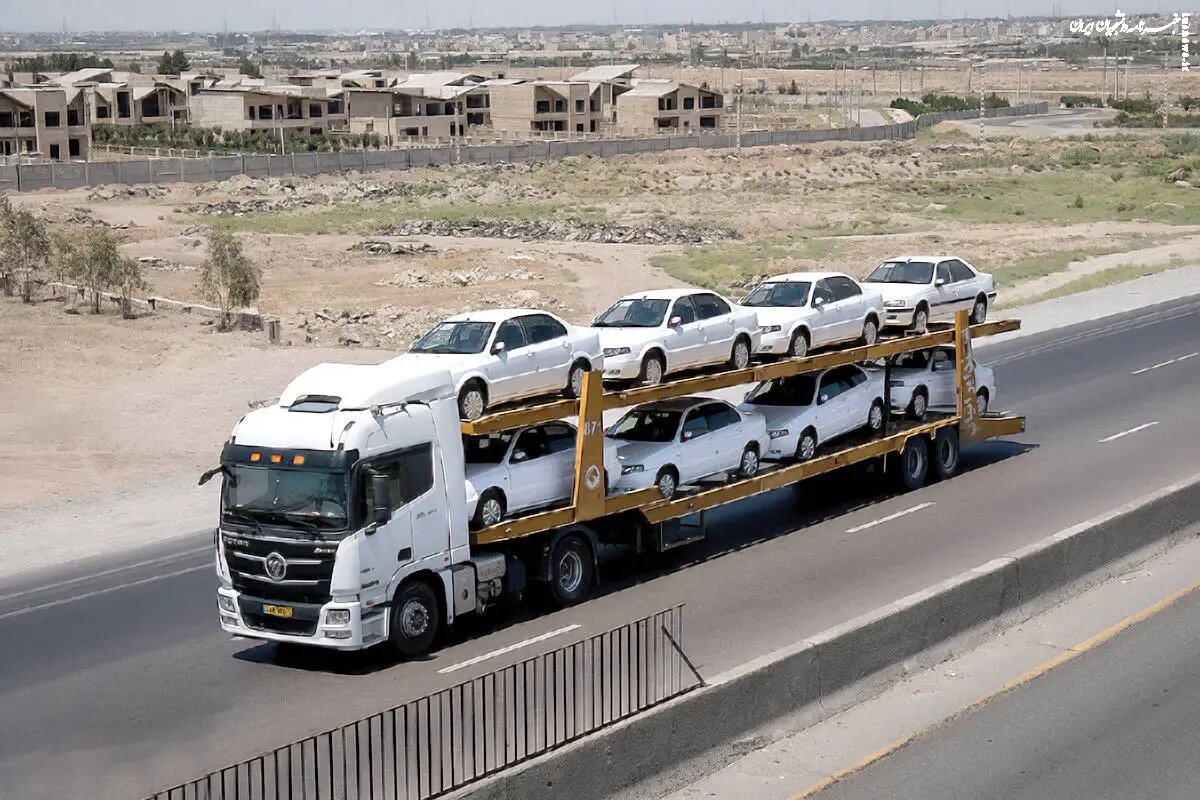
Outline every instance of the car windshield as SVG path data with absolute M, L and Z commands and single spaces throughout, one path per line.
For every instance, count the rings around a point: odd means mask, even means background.
M 662 324 L 669 300 L 664 299 L 625 299 L 618 302 L 598 317 L 594 323 L 595 327 L 656 327 Z
M 225 514 L 246 516 L 262 522 L 306 524 L 332 530 L 347 528 L 347 500 L 349 492 L 349 481 L 347 473 L 305 469 L 289 469 L 234 464 L 229 466 L 222 493 L 222 509 Z
M 749 394 L 746 402 L 757 405 L 782 406 L 810 406 L 816 390 L 817 381 L 815 375 L 805 374 L 765 381 Z
M 466 464 L 496 464 L 501 463 L 513 438 L 513 432 L 498 433 L 478 436 L 464 436 L 463 440 Z
M 454 322 L 448 321 L 441 323 L 422 337 L 412 348 L 412 352 L 435 354 L 473 354 L 483 352 L 493 328 L 493 323 L 483 322 Z
M 626 414 L 609 432 L 609 437 L 616 440 L 651 442 L 668 442 L 673 440 L 678 429 L 681 416 L 679 411 L 656 409 L 634 409 Z
M 748 294 L 740 305 L 752 307 L 802 307 L 806 305 L 811 287 L 811 282 L 770 282 L 761 284 Z
M 932 281 L 934 269 L 933 263 L 925 261 L 888 261 L 881 264 L 863 282 L 875 283 L 927 284 Z

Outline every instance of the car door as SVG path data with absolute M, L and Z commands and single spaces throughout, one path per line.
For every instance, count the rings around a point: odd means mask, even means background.
M 497 402 L 520 397 L 536 391 L 537 382 L 535 376 L 537 369 L 536 356 L 526 337 L 524 329 L 519 318 L 511 318 L 501 323 L 498 327 L 492 344 L 493 352 L 492 372 L 489 376 L 489 401 Z M 504 343 L 504 349 L 496 353 L 495 348 L 498 343 Z
M 955 290 L 956 303 L 954 309 L 972 310 L 974 304 L 974 300 L 980 289 L 979 285 L 980 281 L 973 270 L 960 260 L 955 259 L 948 262 L 951 277 Z
M 676 299 L 668 315 L 668 326 L 673 319 L 679 322 L 668 329 L 665 339 L 669 369 L 695 366 L 704 363 L 704 348 L 705 344 L 702 326 L 690 297 L 685 296 Z
M 679 459 L 676 465 L 680 472 L 680 483 L 689 483 L 719 470 L 716 443 L 710 433 L 704 405 L 691 408 L 685 416 L 679 435 Z
M 560 496 L 555 474 L 553 459 L 549 458 L 544 426 L 536 426 L 523 430 L 518 436 L 508 457 L 509 476 L 508 511 L 518 511 L 551 503 Z
M 839 326 L 842 321 L 836 306 L 837 300 L 837 294 L 830 283 L 829 279 L 821 279 L 814 284 L 811 303 L 814 312 L 811 330 L 812 339 L 811 344 L 816 347 L 838 341 Z
M 953 310 L 957 307 L 959 289 L 955 286 L 948 261 L 942 261 L 937 264 L 935 271 L 933 298 L 931 302 L 931 317 L 945 317 L 952 314 Z
M 847 403 L 846 393 L 851 387 L 846 375 L 846 367 L 832 368 L 822 375 L 817 395 L 817 415 L 819 436 L 826 441 L 846 433 L 849 417 L 846 407 Z
M 741 418 L 737 411 L 724 403 L 716 402 L 703 406 L 710 432 L 709 437 L 713 439 L 714 460 L 718 469 L 730 468 L 739 465 L 742 450 L 747 443 L 743 438 L 740 422 Z
M 521 320 L 529 345 L 535 355 L 536 369 L 531 391 L 542 393 L 559 391 L 566 385 L 571 362 L 572 350 L 565 326 L 553 318 L 545 314 L 524 315 Z
M 699 293 L 691 296 L 703 329 L 705 340 L 704 361 L 709 362 L 719 362 L 729 358 L 732 350 L 735 333 L 735 323 L 731 307 L 722 298 L 710 293 Z
M 938 348 L 933 350 L 931 358 L 929 383 L 929 406 L 952 406 L 957 404 L 957 391 L 955 379 L 955 351 L 951 348 Z
M 848 432 L 856 430 L 867 424 L 871 405 L 874 401 L 874 396 L 870 389 L 868 376 L 865 371 L 857 366 L 845 366 L 844 380 L 848 386 L 847 391 L 843 394 L 844 402 L 842 410 L 844 422 L 844 431 Z
M 543 426 L 547 454 L 544 459 L 553 471 L 555 490 L 555 500 L 566 499 L 572 496 L 574 485 L 574 467 L 577 437 L 576 428 L 564 422 L 557 422 Z
M 865 313 L 865 303 L 861 288 L 851 279 L 841 276 L 828 278 L 836 297 L 835 305 L 839 315 L 838 339 L 842 341 L 851 340 L 859 337 L 862 332 L 862 324 Z

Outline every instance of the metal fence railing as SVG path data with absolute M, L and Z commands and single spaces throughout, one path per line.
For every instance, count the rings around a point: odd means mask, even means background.
M 682 604 L 357 721 L 278 748 L 151 796 L 148 800 L 419 800 L 435 797 L 549 751 L 703 685 L 703 681 L 683 650 Z

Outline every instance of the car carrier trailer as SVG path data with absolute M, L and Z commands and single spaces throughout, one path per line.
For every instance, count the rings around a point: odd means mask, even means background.
M 587 373 L 581 398 L 502 410 L 469 422 L 458 420 L 456 398 L 448 374 L 380 380 L 380 367 L 322 365 L 297 378 L 274 407 L 251 412 L 239 423 L 221 455 L 223 482 L 221 521 L 216 542 L 219 617 L 224 631 L 248 637 L 350 650 L 386 643 L 404 657 L 432 648 L 440 630 L 464 614 L 478 613 L 532 590 L 558 608 L 585 601 L 599 584 L 598 555 L 601 543 L 629 545 L 639 552 L 660 552 L 704 538 L 703 514 L 708 510 L 856 464 L 877 462 L 905 488 L 916 489 L 930 476 L 949 477 L 958 470 L 960 445 L 1024 432 L 1024 417 L 977 411 L 971 339 L 1018 329 L 1017 320 L 971 325 L 962 311 L 952 325 L 863 346 L 620 391 L 604 391 L 601 371 Z M 604 411 L 881 359 L 885 368 L 898 354 L 946 345 L 956 346 L 957 408 L 916 421 L 892 419 L 890 398 L 884 397 L 885 424 L 879 434 L 827 444 L 812 460 L 765 467 L 753 476 L 714 486 L 700 485 L 666 500 L 656 488 L 607 495 L 603 467 Z M 571 417 L 578 417 L 573 498 L 568 506 L 514 518 L 477 531 L 468 531 L 462 436 L 495 433 Z M 321 502 L 345 509 L 332 528 L 285 515 L 257 516 L 234 501 L 273 467 L 278 487 L 320 486 Z

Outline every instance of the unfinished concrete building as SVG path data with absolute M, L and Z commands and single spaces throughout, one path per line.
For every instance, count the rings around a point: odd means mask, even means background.
M 493 130 L 499 135 L 523 136 L 553 133 L 596 134 L 605 128 L 605 121 L 599 84 L 586 82 L 509 79 L 496 79 L 483 82 L 490 96 L 490 113 Z
M 196 125 L 240 131 L 295 131 L 310 135 L 321 135 L 329 132 L 331 121 L 344 121 L 344 104 L 340 98 L 330 98 L 324 89 L 312 87 L 238 85 L 224 86 L 218 84 L 201 90 L 189 99 L 190 120 Z
M 670 80 L 647 80 L 634 80 L 631 87 L 616 98 L 616 116 L 618 129 L 627 133 L 708 130 L 720 129 L 724 110 L 723 95 L 717 92 Z
M 86 160 L 90 154 L 91 138 L 90 123 L 82 90 L 70 90 L 59 87 L 42 86 L 26 88 L 7 88 L 0 90 L 0 154 L 9 160 L 42 157 L 57 161 Z

